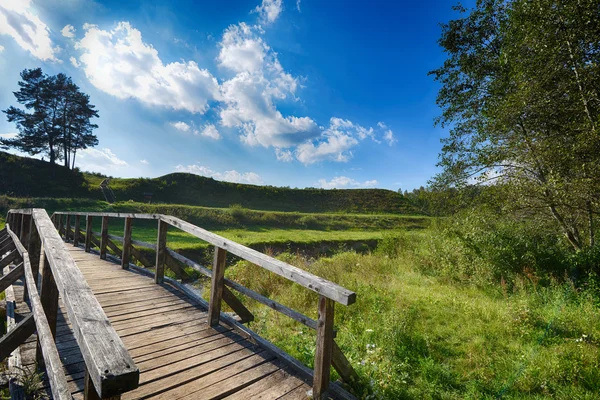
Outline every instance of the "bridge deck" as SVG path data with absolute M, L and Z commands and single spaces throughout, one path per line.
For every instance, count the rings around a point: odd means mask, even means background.
M 306 399 L 310 386 L 286 368 L 282 362 L 270 353 L 250 342 L 223 324 L 214 328 L 208 327 L 206 310 L 176 289 L 166 284 L 157 286 L 152 279 L 131 271 L 122 270 L 119 265 L 99 259 L 97 255 L 86 253 L 79 248 L 66 245 L 76 263 L 82 272 L 116 331 L 123 341 L 140 370 L 140 385 L 136 390 L 123 394 L 122 399 L 160 398 L 169 399 L 257 398 L 266 399 Z M 57 327 L 57 346 L 65 367 L 74 398 L 83 398 L 84 365 L 61 302 Z

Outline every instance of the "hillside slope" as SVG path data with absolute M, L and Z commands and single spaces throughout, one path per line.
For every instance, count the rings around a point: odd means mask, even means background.
M 250 209 L 276 211 L 320 212 L 385 213 L 419 214 L 405 197 L 393 191 L 381 189 L 296 189 L 268 186 L 261 186 L 217 181 L 211 178 L 185 173 L 173 173 L 158 178 L 112 179 L 110 185 L 114 192 L 118 201 L 129 201 L 144 202 L 146 194 L 152 194 L 152 203 L 180 204 L 211 207 L 226 207 L 237 204 Z M 68 170 L 60 166 L 52 166 L 46 162 L 0 152 L 0 193 L 16 197 L 46 197 L 104 199 L 98 185 L 104 176 Z

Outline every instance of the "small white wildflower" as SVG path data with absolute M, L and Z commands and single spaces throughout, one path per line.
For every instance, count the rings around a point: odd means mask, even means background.
M 371 333 L 375 331 L 372 329 L 366 329 L 365 332 L 367 333 Z

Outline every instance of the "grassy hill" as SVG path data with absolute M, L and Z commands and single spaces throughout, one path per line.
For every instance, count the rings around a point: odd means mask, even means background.
M 382 189 L 357 189 L 329 190 L 312 188 L 300 189 L 221 182 L 214 179 L 186 173 L 173 173 L 161 177 L 149 179 L 145 178 L 127 179 L 115 178 L 111 180 L 111 186 L 118 201 L 128 201 L 143 202 L 146 193 L 152 193 L 152 203 L 180 204 L 210 207 L 227 207 L 236 204 L 246 208 L 259 210 L 309 212 L 380 213 L 419 214 L 406 198 L 396 192 Z M 100 175 L 68 170 L 60 166 L 52 166 L 46 162 L 0 152 L 0 194 L 16 197 L 42 197 L 104 199 L 97 185 L 106 177 Z

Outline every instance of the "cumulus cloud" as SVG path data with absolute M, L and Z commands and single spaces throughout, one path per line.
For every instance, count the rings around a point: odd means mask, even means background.
M 64 37 L 70 38 L 74 38 L 75 36 L 75 28 L 73 27 L 74 26 L 69 24 L 65 26 L 64 26 L 61 32 Z
M 208 137 L 215 140 L 218 140 L 222 137 L 216 127 L 212 124 L 208 124 L 201 130 L 197 130 L 193 133 L 198 134 L 202 136 Z
M 175 122 L 171 122 L 170 125 L 176 129 L 181 131 L 186 132 L 190 131 L 191 127 L 190 125 L 182 121 L 179 121 Z
M 366 128 L 349 120 L 335 117 L 332 117 L 328 127 L 322 131 L 321 135 L 318 139 L 300 144 L 295 151 L 296 158 L 304 164 L 310 164 L 323 161 L 347 162 L 353 157 L 353 153 L 351 149 L 358 145 L 364 139 L 369 138 L 378 143 L 380 143 L 375 137 L 373 128 Z
M 74 67 L 79 68 L 80 66 L 80 64 L 75 57 L 71 56 L 70 59 L 69 59 L 71 63 Z
M 194 113 L 204 113 L 208 108 L 208 101 L 220 98 L 218 81 L 205 69 L 200 69 L 194 61 L 173 62 L 166 64 L 159 58 L 158 51 L 142 40 L 141 32 L 133 27 L 127 22 L 121 22 L 112 30 L 103 30 L 95 25 L 84 24 L 85 36 L 76 44 L 76 48 L 83 52 L 79 59 L 90 82 L 100 90 L 122 99 L 133 98 L 150 105 L 170 108 L 176 110 L 184 110 Z
M 259 14 L 260 18 L 263 23 L 268 24 L 273 22 L 277 19 L 281 12 L 283 8 L 282 0 L 263 0 L 261 5 L 257 6 L 253 11 Z M 299 8 L 299 2 L 298 5 Z
M 4 51 L 5 48 L 1 45 L 0 46 L 0 52 Z
M 149 162 L 147 160 L 143 159 L 139 161 L 141 162 L 140 163 L 144 164 L 145 165 L 149 165 Z
M 260 185 L 264 183 L 263 179 L 257 174 L 253 172 L 249 172 L 241 173 L 235 170 L 220 172 L 215 171 L 207 167 L 196 164 L 186 166 L 182 165 L 178 165 L 174 168 L 179 172 L 187 172 L 207 177 L 211 177 L 217 180 L 239 183 L 244 183 Z
M 283 116 L 276 106 L 275 101 L 290 98 L 295 99 L 294 95 L 299 82 L 283 69 L 274 52 L 264 42 L 261 36 L 262 31 L 260 27 L 240 23 L 229 27 L 224 33 L 220 45 L 221 50 L 218 57 L 219 65 L 236 73 L 234 77 L 221 84 L 221 93 L 224 106 L 220 111 L 221 125 L 228 127 L 236 127 L 240 130 L 242 142 L 252 146 L 259 145 L 266 147 L 288 148 L 320 134 L 317 125 L 310 117 Z
M 55 54 L 58 50 L 52 46 L 52 42 L 50 38 L 50 30 L 46 24 L 36 15 L 32 13 L 31 0 L 0 0 L 0 34 L 8 35 L 12 37 L 20 47 L 29 52 L 35 57 L 41 60 L 47 61 L 49 60 L 56 61 Z
M 335 188 L 339 189 L 346 188 L 365 188 L 374 187 L 378 184 L 378 180 L 372 180 L 361 182 L 351 178 L 344 176 L 338 176 L 328 181 L 325 179 L 319 179 L 318 186 L 325 189 L 331 189 Z
M 84 170 L 111 173 L 122 170 L 124 168 L 129 166 L 127 162 L 121 159 L 116 155 L 113 152 L 110 148 L 103 148 L 99 149 L 91 148 L 78 151 L 76 161 L 80 169 Z

